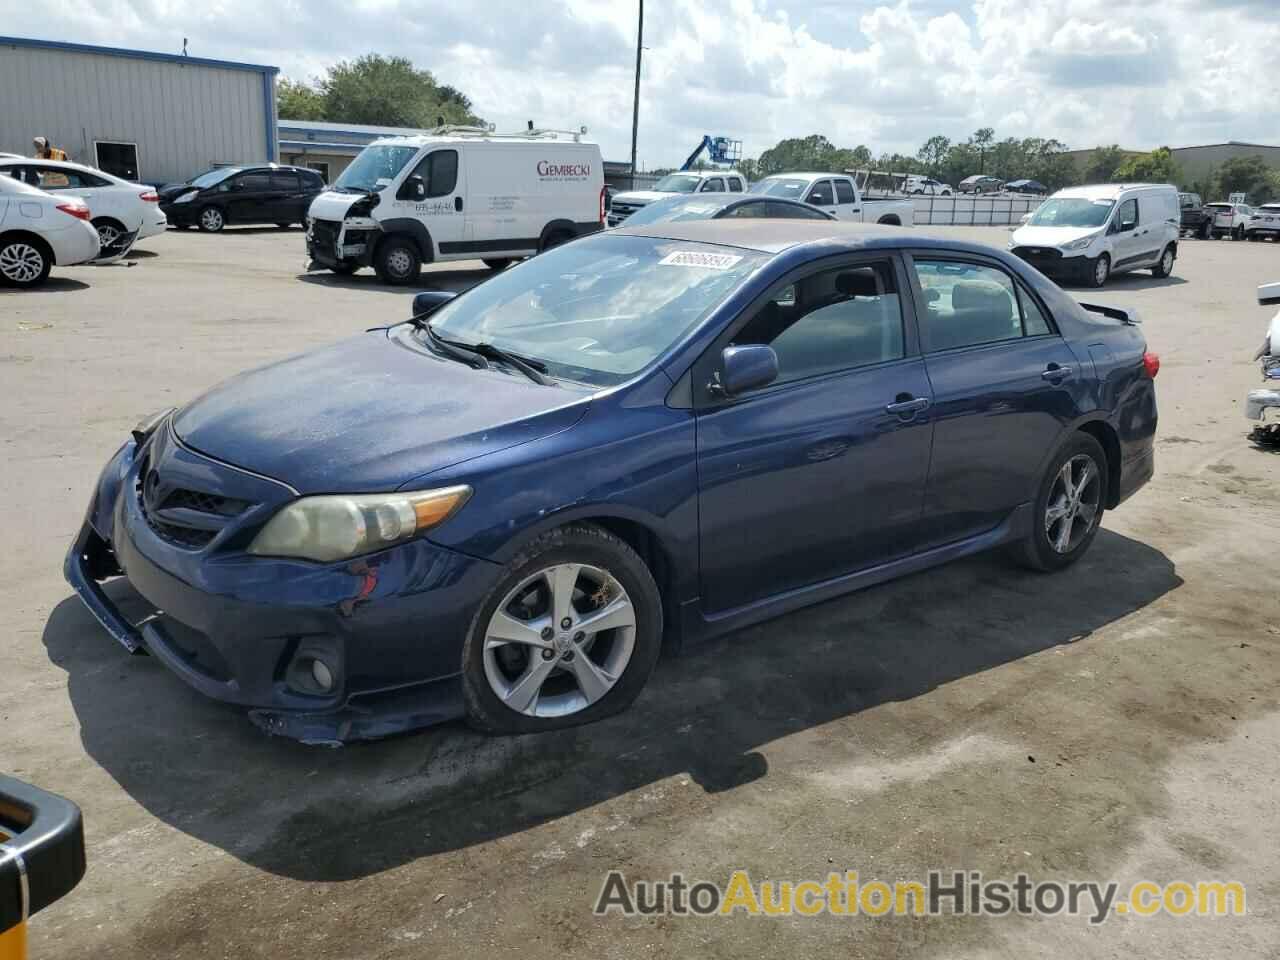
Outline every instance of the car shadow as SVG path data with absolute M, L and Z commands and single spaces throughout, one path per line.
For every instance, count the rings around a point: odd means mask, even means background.
M 1183 285 L 1189 281 L 1176 275 L 1160 278 L 1138 273 L 1122 273 L 1110 276 L 1107 280 L 1104 288 L 1100 290 L 1081 281 L 1067 282 L 1060 284 L 1064 289 L 1079 290 L 1102 296 L 1109 290 L 1142 290 Z
M 1012 568 L 996 555 L 976 557 L 834 600 L 693 648 L 684 655 L 663 659 L 639 700 L 627 712 L 593 725 L 542 735 L 486 738 L 458 722 L 375 743 L 331 751 L 265 736 L 249 725 L 242 711 L 205 700 L 148 657 L 130 657 L 107 636 L 73 595 L 60 603 L 49 618 L 42 638 L 51 662 L 67 673 L 69 695 L 86 752 L 147 811 L 168 824 L 272 874 L 308 881 L 335 881 L 363 877 L 424 857 L 511 835 L 682 773 L 710 792 L 725 791 L 771 774 L 761 746 L 891 702 L 919 697 L 942 685 L 1084 638 L 1182 585 L 1170 559 L 1143 543 L 1103 530 L 1084 560 L 1060 574 L 1040 575 Z M 116 580 L 107 589 L 121 599 L 131 588 Z
M 47 292 L 64 292 L 84 290 L 90 288 L 90 284 L 64 276 L 52 275 L 38 286 L 27 289 L 12 287 L 0 284 L 0 295 L 7 294 L 25 294 Z
M 366 289 L 375 288 L 393 293 L 413 295 L 426 290 L 444 290 L 460 293 L 493 276 L 498 272 L 485 267 L 468 269 L 424 269 L 416 283 L 402 286 L 384 284 L 370 268 L 366 268 L 355 274 L 341 275 L 326 271 L 299 273 L 296 278 L 304 282 L 322 286 L 355 289 Z

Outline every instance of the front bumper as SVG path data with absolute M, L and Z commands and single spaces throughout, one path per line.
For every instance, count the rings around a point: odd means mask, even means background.
M 165 219 L 167 225 L 176 226 L 191 226 L 196 225 L 197 221 L 198 208 L 193 204 L 189 202 L 182 204 L 161 204 L 160 209 Z
M 1265 420 L 1269 410 L 1273 416 L 1280 416 L 1280 390 L 1274 389 L 1261 388 L 1250 391 L 1247 396 L 1245 414 L 1247 418 L 1260 421 Z
M 209 697 L 249 708 L 251 719 L 265 730 L 310 742 L 338 742 L 379 737 L 462 715 L 459 675 L 462 643 L 476 606 L 501 573 L 499 565 L 465 556 L 422 539 L 355 560 L 329 564 L 251 556 L 242 549 L 255 528 L 292 496 L 286 489 L 276 494 L 271 482 L 239 472 L 184 448 L 166 424 L 140 449 L 131 443 L 122 448 L 104 470 L 86 519 L 64 562 L 65 577 L 108 633 L 131 652 L 149 652 L 193 688 Z M 199 484 L 200 493 L 261 504 L 202 545 L 174 541 L 174 531 L 156 517 L 172 518 L 174 511 L 148 510 L 140 478 L 156 472 L 165 486 Z M 127 620 L 100 582 L 121 574 L 155 611 L 138 624 Z M 294 669 L 300 657 L 322 656 L 334 676 L 333 688 L 325 693 L 299 688 Z
M 1057 248 L 1048 247 L 1014 246 L 1011 252 L 1050 278 L 1073 281 L 1086 279 L 1090 276 L 1092 268 L 1092 259 L 1083 255 L 1067 255 Z

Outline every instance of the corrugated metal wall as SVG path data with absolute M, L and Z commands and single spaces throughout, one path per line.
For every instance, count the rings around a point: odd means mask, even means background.
M 0 43 L 0 151 L 31 155 L 33 136 L 46 135 L 78 162 L 95 165 L 94 142 L 102 140 L 137 143 L 139 179 L 145 182 L 182 181 L 217 164 L 274 160 L 274 74 L 266 71 L 48 48 L 27 47 Z

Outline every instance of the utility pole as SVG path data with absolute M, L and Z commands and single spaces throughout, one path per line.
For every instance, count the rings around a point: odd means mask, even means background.
M 643 48 L 643 22 L 644 0 L 639 0 L 639 15 L 637 39 L 633 115 L 631 147 L 631 188 L 636 189 L 638 119 L 642 52 Z

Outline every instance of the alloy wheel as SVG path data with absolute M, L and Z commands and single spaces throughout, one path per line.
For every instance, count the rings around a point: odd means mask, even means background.
M 1161 268 L 1162 272 L 1166 275 L 1172 272 L 1174 261 L 1174 255 L 1172 249 L 1167 249 L 1162 257 Z
M 220 211 L 215 208 L 210 208 L 205 210 L 201 214 L 201 225 L 207 230 L 211 232 L 216 232 L 221 229 L 224 224 L 224 218 Z
M 1096 286 L 1100 287 L 1104 285 L 1109 276 L 1110 262 L 1105 256 L 1100 256 L 1095 264 L 1094 271 L 1094 277 Z
M 484 638 L 483 660 L 485 676 L 494 694 L 511 710 L 533 717 L 561 717 L 580 712 L 600 700 L 619 682 L 631 659 L 636 640 L 636 611 L 629 596 L 616 577 L 598 566 L 562 562 L 542 569 L 524 579 L 506 594 L 490 619 Z
M 101 248 L 104 251 L 113 246 L 121 237 L 121 231 L 113 225 L 108 223 L 101 223 L 96 226 Z
M 412 270 L 413 265 L 411 257 L 408 251 L 402 248 L 397 248 L 388 255 L 386 262 L 387 269 L 394 277 L 407 277 Z
M 1060 554 L 1070 553 L 1087 536 L 1098 516 L 1101 485 L 1098 465 L 1090 455 L 1078 453 L 1063 464 L 1051 487 L 1044 515 L 1044 527 L 1047 539 L 1053 550 Z
M 32 245 L 21 242 L 14 242 L 0 249 L 0 275 L 13 282 L 20 283 L 31 283 L 42 274 L 45 264 L 43 255 Z

